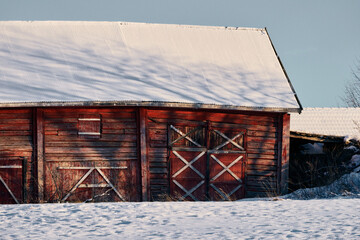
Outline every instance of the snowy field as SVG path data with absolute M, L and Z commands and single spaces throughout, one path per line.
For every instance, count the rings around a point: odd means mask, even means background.
M 122 202 L 114 203 L 42 204 L 0 205 L 0 239 L 165 239 L 283 239 L 287 238 L 300 239 L 360 239 L 360 165 L 350 173 L 343 176 L 328 186 L 314 188 L 302 189 L 279 198 L 255 199 L 248 199 L 232 202 L 146 202 L 138 203 Z M 355 155 L 350 163 L 356 166 L 360 155 Z
M 281 239 L 285 238 L 304 239 L 314 238 L 327 239 L 360 239 L 360 199 L 336 198 L 338 199 L 308 200 L 281 200 L 275 201 L 256 199 L 231 202 L 163 202 L 127 203 L 91 203 L 69 204 L 50 204 L 0 205 L 0 239 L 62 239 L 66 238 L 77 239 Z

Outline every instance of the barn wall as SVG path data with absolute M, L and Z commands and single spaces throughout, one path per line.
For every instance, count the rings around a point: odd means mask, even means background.
M 7 110 L 3 109 L 0 112 L 0 176 L 9 188 L 15 197 L 20 202 L 32 202 L 36 200 L 33 196 L 35 196 L 35 182 L 33 177 L 35 174 L 35 168 L 36 166 L 33 161 L 33 118 L 32 109 L 11 109 Z M 6 188 L 3 183 L 0 183 L 0 203 L 15 203 L 15 201 Z
M 138 157 L 138 133 L 136 117 L 137 113 L 135 109 L 123 109 L 115 108 L 111 109 L 95 108 L 91 109 L 61 108 L 56 109 L 43 109 L 44 129 L 44 201 L 48 202 L 61 201 L 83 201 L 89 199 L 96 201 L 117 201 L 121 200 L 132 201 L 136 201 L 140 200 L 139 188 Z M 101 173 L 95 169 L 67 199 L 66 195 L 84 175 L 91 171 L 90 167 L 99 167 Z M 101 174 L 102 172 L 116 188 L 123 199 L 119 199 L 114 190 L 99 187 L 100 184 L 107 184 Z M 85 133 L 99 130 L 101 135 L 82 135 L 81 132 Z M 108 189 L 108 196 L 99 196 Z M 90 122 L 99 118 L 100 122 Z
M 247 129 L 247 146 L 246 150 L 247 154 L 246 175 L 246 197 L 264 196 L 269 193 L 273 194 L 277 192 L 280 178 L 277 179 L 278 174 L 279 148 L 278 150 L 279 138 L 279 122 L 280 114 L 244 113 L 222 113 L 190 111 L 153 110 L 149 110 L 147 120 L 148 132 L 148 158 L 150 170 L 150 188 L 152 200 L 157 200 L 169 194 L 169 175 L 167 157 L 168 159 L 168 123 L 175 120 L 179 121 L 183 120 L 198 121 L 210 121 L 213 123 L 226 123 L 237 124 L 242 128 Z
M 169 195 L 169 167 L 168 128 L 170 123 L 183 121 L 204 124 L 208 121 L 212 124 L 234 124 L 246 130 L 246 197 L 264 196 L 286 191 L 288 152 L 288 116 L 280 113 L 199 111 L 200 110 L 180 110 L 133 108 L 96 108 L 48 108 L 4 109 L 0 110 L 0 175 L 7 181 L 10 188 L 19 190 L 13 191 L 19 202 L 32 202 L 36 201 L 51 202 L 61 201 L 76 183 L 93 167 L 101 167 L 104 175 L 108 176 L 125 200 L 130 201 L 151 200 L 159 200 Z M 79 187 L 66 201 L 83 201 L 105 190 L 97 187 L 104 183 L 103 178 L 97 172 L 81 184 L 95 187 Z M 87 127 L 80 126 L 79 118 L 101 118 L 100 136 L 80 136 L 78 131 L 85 131 Z M 97 199 L 101 201 L 120 200 L 113 190 L 109 196 Z M 11 196 L 1 197 L 10 203 L 14 202 Z M 1 166 L 22 166 L 11 169 L 1 168 Z M 88 129 L 97 130 L 96 124 Z M 111 166 L 118 170 L 110 170 Z M 24 169 L 22 163 L 25 158 Z M 23 169 L 26 171 L 23 178 Z M 7 191 L 0 189 L 2 193 Z

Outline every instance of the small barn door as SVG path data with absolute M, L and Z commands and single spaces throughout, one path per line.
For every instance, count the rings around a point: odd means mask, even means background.
M 170 165 L 170 193 L 172 197 L 178 200 L 185 200 L 202 201 L 206 200 L 206 148 L 204 147 L 205 143 L 205 128 L 202 123 L 188 123 L 186 124 L 173 124 L 169 125 L 170 155 L 169 159 Z
M 220 126 L 216 126 L 212 127 L 210 123 L 203 122 L 199 123 L 190 122 L 188 123 L 183 122 L 180 124 L 169 124 L 169 146 L 170 151 L 169 155 L 170 173 L 170 194 L 174 199 L 181 200 L 203 201 L 208 200 L 233 200 L 243 198 L 245 191 L 245 165 L 246 161 L 245 142 L 245 135 L 246 131 L 234 125 Z
M 210 133 L 210 144 L 208 152 L 209 174 L 209 194 L 210 200 L 236 200 L 244 197 L 245 191 L 245 165 L 246 161 L 245 142 L 245 130 L 237 128 L 236 126 L 229 126 L 225 127 L 211 127 L 209 131 Z

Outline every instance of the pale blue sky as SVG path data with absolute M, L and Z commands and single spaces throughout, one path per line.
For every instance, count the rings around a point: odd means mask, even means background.
M 102 0 L 30 0 L 0 0 L 0 20 L 76 20 L 99 21 L 122 21 L 179 24 L 225 26 L 246 27 L 267 27 L 270 36 L 287 72 L 304 107 L 334 107 L 343 106 L 342 98 L 345 83 L 352 79 L 352 70 L 360 56 L 360 0 L 269 0 L 254 0 L 250 1 L 234 0 L 184 0 L 180 1 L 162 0 L 134 0 L 130 1 Z

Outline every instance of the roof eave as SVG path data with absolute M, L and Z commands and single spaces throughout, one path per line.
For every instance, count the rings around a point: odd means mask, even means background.
M 186 103 L 170 102 L 148 101 L 67 101 L 69 102 L 63 101 L 52 102 L 22 102 L 0 103 L 0 108 L 8 108 L 31 107 L 86 107 L 90 106 L 121 107 L 155 107 L 178 108 L 207 109 L 229 110 L 250 111 L 273 112 L 279 112 L 283 113 L 288 112 L 297 112 L 301 111 L 300 108 L 269 107 L 238 106 L 228 105 L 207 104 L 203 103 Z

